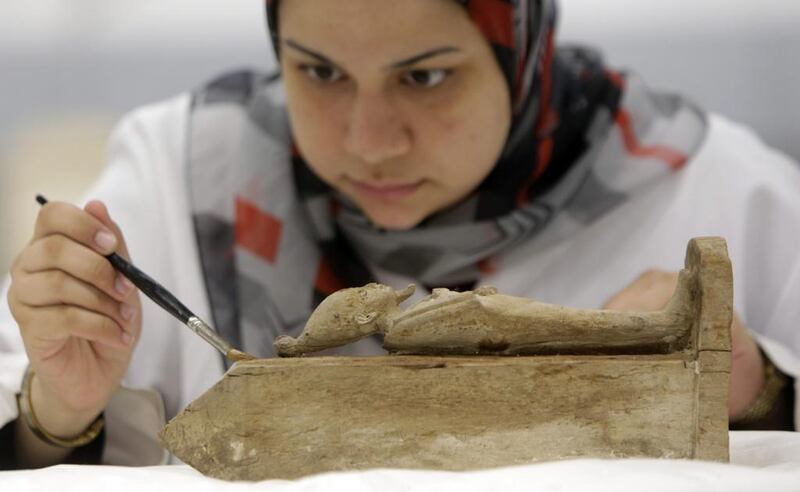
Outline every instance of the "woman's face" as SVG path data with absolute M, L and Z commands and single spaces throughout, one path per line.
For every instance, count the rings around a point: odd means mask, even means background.
M 296 143 L 311 168 L 322 180 L 351 199 L 375 224 L 390 229 L 409 229 L 433 213 L 452 205 L 470 194 L 492 169 L 504 146 L 511 120 L 510 97 L 505 80 L 490 47 L 463 7 L 450 0 L 282 0 L 280 10 L 281 65 L 287 93 L 289 113 Z

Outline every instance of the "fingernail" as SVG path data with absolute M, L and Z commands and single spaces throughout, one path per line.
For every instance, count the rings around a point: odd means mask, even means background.
M 121 275 L 118 275 L 115 281 L 114 287 L 117 292 L 122 295 L 126 295 L 133 289 L 134 285 L 125 277 Z
M 116 245 L 116 239 L 114 235 L 105 231 L 101 231 L 96 234 L 95 239 L 96 244 L 102 249 L 109 251 L 114 249 Z
M 125 332 L 123 332 L 122 336 L 121 334 L 121 339 L 124 345 L 129 346 L 130 346 L 133 341 L 133 337 L 129 334 Z
M 132 307 L 126 304 L 122 304 L 120 308 L 120 313 L 122 317 L 125 321 L 130 321 L 133 317 L 135 313 L 135 309 Z

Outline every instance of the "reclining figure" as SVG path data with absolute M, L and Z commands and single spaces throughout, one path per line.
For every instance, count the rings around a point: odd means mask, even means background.
M 440 288 L 404 311 L 398 306 L 414 293 L 414 284 L 399 292 L 385 285 L 371 283 L 362 287 L 343 289 L 327 297 L 311 315 L 301 335 L 296 339 L 284 335 L 274 341 L 278 356 L 297 356 L 347 344 L 375 334 L 383 334 L 383 345 L 390 353 L 407 354 L 499 355 L 572 354 L 667 353 L 687 347 L 693 311 L 690 303 L 698 301 L 690 292 L 691 283 L 689 270 L 683 270 L 674 296 L 664 310 L 645 313 L 576 309 L 500 294 L 492 287 L 482 287 L 474 291 L 458 292 Z

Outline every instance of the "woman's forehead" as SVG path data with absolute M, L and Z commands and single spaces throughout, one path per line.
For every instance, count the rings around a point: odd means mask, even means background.
M 281 0 L 280 17 L 280 38 L 284 46 L 287 39 L 335 57 L 365 56 L 390 60 L 400 60 L 428 50 L 444 47 L 454 47 L 468 52 L 473 44 L 486 42 L 461 5 L 451 0 L 346 0 Z
M 279 11 L 281 31 L 311 29 L 303 34 L 337 34 L 349 37 L 379 37 L 390 39 L 398 33 L 409 39 L 409 31 L 420 37 L 434 35 L 438 32 L 457 32 L 462 27 L 462 22 L 469 22 L 469 18 L 465 9 L 452 0 L 311 0 L 281 0 Z

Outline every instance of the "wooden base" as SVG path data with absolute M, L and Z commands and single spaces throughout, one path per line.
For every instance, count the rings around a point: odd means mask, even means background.
M 391 356 L 367 358 L 336 358 L 276 359 L 237 363 L 219 384 L 193 403 L 164 429 L 162 437 L 173 453 L 208 476 L 232 480 L 290 479 L 327 471 L 364 469 L 380 467 L 466 470 L 578 457 L 618 458 L 643 456 L 727 461 L 727 415 L 718 408 L 705 408 L 699 395 L 727 385 L 727 372 L 668 356 L 567 357 L 455 357 Z

